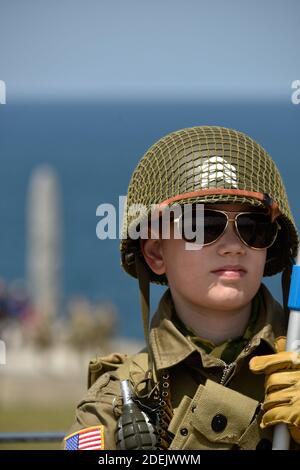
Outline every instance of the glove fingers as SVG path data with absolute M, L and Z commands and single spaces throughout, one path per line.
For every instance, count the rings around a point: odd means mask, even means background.
M 260 424 L 261 428 L 265 428 L 271 426 L 273 426 L 280 423 L 290 424 L 288 417 L 288 414 L 286 410 L 286 406 L 284 405 L 280 406 L 278 403 L 277 406 L 266 410 L 265 411 L 263 415 L 262 420 Z M 265 403 L 262 407 L 264 408 Z
M 293 439 L 294 439 L 295 442 L 300 443 L 300 431 L 299 427 L 290 425 L 289 428 L 291 434 Z
M 276 352 L 280 352 L 285 351 L 286 347 L 286 337 L 284 336 L 279 336 L 281 337 L 277 337 L 274 342 L 275 346 L 275 348 Z
M 295 442 L 300 443 L 300 419 L 299 410 L 293 410 L 292 406 L 286 405 L 279 405 L 266 411 L 263 416 L 260 424 L 261 428 L 265 428 L 270 426 L 274 426 L 280 423 L 284 423 L 288 425 L 289 430 Z
M 266 377 L 265 385 L 265 389 L 267 394 L 292 386 L 298 383 L 300 384 L 300 371 L 279 371 L 281 372 L 274 373 Z
M 266 411 L 270 410 L 272 408 L 282 406 L 287 406 L 291 403 L 292 399 L 290 388 L 282 390 L 278 390 L 272 393 L 268 394 L 262 406 L 263 410 Z
M 287 424 L 290 433 L 295 442 L 300 443 L 300 430 L 298 426 L 290 424 L 289 420 L 287 420 L 285 416 L 280 413 L 276 414 L 276 413 L 271 414 L 271 410 L 270 412 L 264 414 L 260 427 L 261 426 L 262 429 L 265 428 L 277 425 L 278 424 L 283 423 Z M 278 411 L 278 407 L 276 410 Z
M 266 393 L 265 400 L 262 406 L 263 412 L 262 420 L 260 424 L 262 428 L 277 425 L 275 424 L 284 423 L 288 425 L 290 433 L 295 441 L 300 444 L 300 353 L 283 351 L 285 338 L 278 338 L 275 341 L 275 346 L 277 353 L 264 356 L 257 356 L 252 358 L 249 364 L 251 371 L 258 374 L 266 374 L 265 383 L 265 389 Z
M 295 370 L 300 369 L 300 355 L 295 352 L 288 352 L 284 351 L 279 353 L 262 356 L 256 356 L 251 359 L 249 363 L 250 370 L 255 373 L 260 373 L 271 374 L 276 371 L 291 369 Z

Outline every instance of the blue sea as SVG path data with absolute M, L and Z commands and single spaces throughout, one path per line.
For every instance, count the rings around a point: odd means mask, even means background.
M 63 293 L 65 302 L 73 296 L 83 295 L 92 301 L 109 300 L 116 305 L 120 319 L 119 334 L 131 338 L 142 338 L 142 329 L 137 282 L 121 270 L 119 255 L 119 240 L 99 240 L 96 236 L 96 207 L 102 203 L 110 203 L 117 206 L 119 195 L 126 195 L 128 183 L 132 172 L 140 158 L 150 145 L 162 136 L 180 128 L 206 124 L 232 127 L 247 133 L 261 143 L 273 157 L 282 174 L 288 193 L 291 207 L 298 226 L 300 221 L 299 181 L 300 165 L 300 107 L 289 102 L 237 102 L 233 104 L 228 101 L 212 102 L 123 102 L 72 103 L 56 102 L 23 103 L 11 102 L 0 106 L 0 276 L 8 281 L 25 278 L 25 261 L 26 239 L 25 212 L 28 184 L 32 170 L 42 163 L 48 163 L 56 170 L 61 190 L 64 234 L 63 255 Z M 280 276 L 264 280 L 275 297 L 281 302 Z M 152 313 L 165 287 L 153 286 L 152 291 Z

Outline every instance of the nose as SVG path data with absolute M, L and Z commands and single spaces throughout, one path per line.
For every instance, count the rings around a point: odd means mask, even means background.
M 226 229 L 221 238 L 217 241 L 218 245 L 218 250 L 219 254 L 224 255 L 228 253 L 243 254 L 246 252 L 246 246 L 241 240 L 236 232 L 234 222 L 233 220 L 230 220 Z

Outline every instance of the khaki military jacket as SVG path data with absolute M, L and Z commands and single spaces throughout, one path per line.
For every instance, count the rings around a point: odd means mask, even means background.
M 220 359 L 208 354 L 182 334 L 170 320 L 173 306 L 169 289 L 165 292 L 151 323 L 150 342 L 157 370 L 162 372 L 167 371 L 170 377 L 170 393 L 173 411 L 173 417 L 169 425 L 172 441 L 169 448 L 174 449 L 262 449 L 271 447 L 272 429 L 261 430 L 259 425 L 262 414 L 260 406 L 264 398 L 264 375 L 253 375 L 249 368 L 249 361 L 254 356 L 274 353 L 274 339 L 285 334 L 285 321 L 283 309 L 274 299 L 263 283 L 260 288 L 263 300 L 255 330 L 252 338 L 232 364 L 227 364 Z M 110 357 L 90 362 L 89 388 L 85 397 L 79 404 L 76 411 L 76 419 L 70 433 L 100 424 L 103 425 L 105 449 L 112 450 L 116 449 L 115 434 L 118 419 L 122 411 L 122 401 L 120 389 L 120 380 L 130 378 L 133 384 L 138 383 L 144 376 L 147 366 L 147 351 L 128 357 L 115 354 Z

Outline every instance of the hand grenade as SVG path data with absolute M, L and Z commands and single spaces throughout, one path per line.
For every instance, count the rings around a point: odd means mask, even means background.
M 121 383 L 121 390 L 123 401 L 123 405 L 122 414 L 118 421 L 116 432 L 116 443 L 117 449 L 124 450 L 133 450 L 144 449 L 153 450 L 157 449 L 157 433 L 153 422 L 145 412 L 140 410 L 138 406 L 133 399 L 133 395 L 130 384 L 128 380 L 123 380 Z

